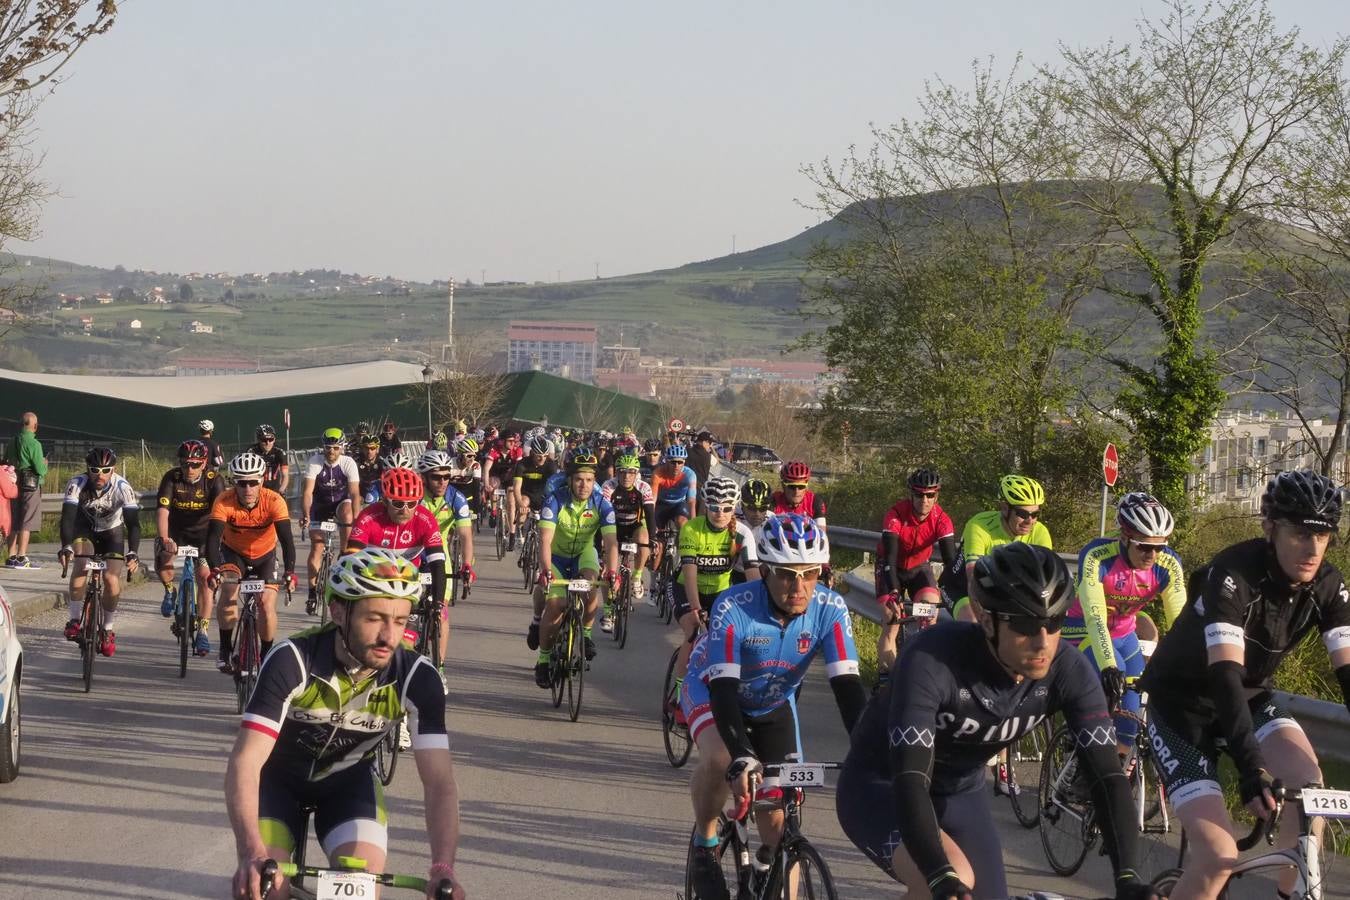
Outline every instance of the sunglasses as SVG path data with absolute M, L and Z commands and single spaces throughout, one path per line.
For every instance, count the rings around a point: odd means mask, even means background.
M 260 443 L 273 443 L 276 439 L 273 437 L 263 437 L 258 439 Z
M 115 467 L 111 466 L 104 467 L 89 467 L 87 471 L 91 474 L 109 474 L 113 472 Z
M 1168 545 L 1165 543 L 1156 544 L 1131 541 L 1132 545 L 1140 551 L 1144 553 L 1160 553 L 1166 549 Z
M 449 473 L 428 473 L 427 478 L 431 481 L 449 481 L 451 477 Z
M 823 567 L 819 565 L 810 566 L 803 569 L 797 569 L 786 566 L 772 566 L 768 566 L 770 573 L 786 581 L 812 581 L 817 579 L 821 574 Z
M 256 488 L 260 486 L 262 482 L 258 480 L 237 480 L 234 482 L 236 487 L 249 488 Z
M 1050 634 L 1056 634 L 1061 631 L 1067 615 L 1063 614 L 1048 618 L 1041 617 L 998 613 L 996 618 L 1006 623 L 1016 633 L 1022 636 L 1036 636 L 1043 629 Z
M 205 461 L 199 460 L 189 460 L 184 464 L 189 468 L 200 468 L 205 466 Z
M 404 510 L 412 509 L 416 507 L 420 501 L 415 500 L 411 501 L 387 500 L 390 506 L 395 509 Z
M 800 490 L 808 487 L 807 483 L 782 483 L 785 490 Z
M 1040 514 L 1039 510 L 1035 511 L 1031 511 L 1019 508 L 1012 508 L 1011 511 L 1019 520 L 1034 520 L 1038 518 Z
M 912 490 L 911 492 L 914 497 L 928 499 L 936 498 L 938 495 L 938 491 L 928 491 Z
M 706 508 L 709 513 L 734 513 L 735 509 L 735 505 L 708 505 Z

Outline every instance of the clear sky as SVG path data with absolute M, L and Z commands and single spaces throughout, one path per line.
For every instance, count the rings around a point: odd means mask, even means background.
M 800 167 L 869 141 L 868 126 L 911 114 L 924 79 L 934 74 L 963 83 L 975 58 L 1052 60 L 1057 40 L 1079 45 L 1131 39 L 1138 14 L 1162 15 L 1162 4 L 1035 0 L 836 0 L 832 3 L 791 0 L 499 2 L 328 0 L 126 0 L 114 29 L 84 47 L 38 115 L 44 177 L 58 193 L 44 208 L 40 240 L 10 248 L 92 264 L 173 271 L 269 271 L 321 267 L 415 278 L 554 280 L 640 272 L 730 253 L 782 240 L 816 221 L 798 202 L 812 193 Z M 1319 45 L 1350 31 L 1350 4 L 1328 0 L 1276 0 L 1277 16 Z

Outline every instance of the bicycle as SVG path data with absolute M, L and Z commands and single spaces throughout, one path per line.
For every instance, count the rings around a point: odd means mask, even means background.
M 1006 752 L 1006 761 L 998 764 L 1006 770 L 1007 794 L 1016 819 L 1026 829 L 1038 827 L 1040 815 L 1038 792 L 1039 772 L 1053 737 L 1051 719 L 1045 719 L 1020 737 Z
M 614 620 L 612 637 L 620 650 L 626 646 L 629 620 L 633 607 L 633 595 L 632 580 L 635 576 L 632 566 L 635 561 L 637 552 L 637 543 L 626 543 L 620 545 L 619 585 L 613 593 L 612 603 Z M 636 573 L 636 577 L 640 577 L 640 573 Z
M 538 516 L 537 512 L 531 512 L 527 518 L 518 563 L 522 569 L 526 592 L 530 591 L 535 583 L 535 574 L 538 570 L 540 545 L 537 524 Z
M 838 895 L 828 867 L 819 853 L 801 832 L 802 812 L 805 802 L 805 788 L 825 786 L 825 771 L 840 768 L 838 763 L 804 763 L 793 760 L 782 764 L 764 766 L 764 776 L 780 778 L 781 791 L 771 794 L 755 791 L 755 800 L 728 815 L 725 811 L 719 818 L 715 853 L 722 865 L 734 900 L 795 900 L 799 898 L 823 898 L 837 900 Z M 782 810 L 784 814 L 783 835 L 766 869 L 760 870 L 752 863 L 749 822 L 754 820 L 756 812 Z M 692 876 L 693 845 L 691 841 L 686 867 L 684 897 L 688 900 L 708 900 L 695 893 Z
M 323 598 L 329 578 L 331 567 L 340 553 L 333 551 L 333 540 L 338 531 L 338 524 L 334 521 L 328 520 L 315 523 L 315 529 L 325 534 L 324 543 L 324 548 L 319 567 L 320 576 L 317 584 L 319 595 L 315 603 L 317 610 L 307 603 L 306 613 L 313 614 L 317 611 L 320 616 L 320 625 L 326 624 L 328 620 L 328 605 Z
M 105 558 L 100 554 L 72 556 L 63 558 L 61 577 L 65 579 L 73 559 L 85 559 L 86 582 L 78 640 L 81 651 L 82 673 L 84 692 L 91 692 L 93 680 L 93 662 L 105 632 L 106 612 L 103 607 L 104 580 L 107 563 Z
M 593 585 L 588 579 L 572 579 L 567 586 L 567 607 L 550 656 L 552 697 L 554 708 L 560 708 L 565 691 L 568 702 L 570 721 L 577 722 L 581 710 L 585 671 L 588 666 L 584 653 L 584 624 L 585 610 Z M 546 589 L 548 584 L 541 579 Z
M 1239 852 L 1246 852 L 1262 840 L 1272 846 L 1278 832 L 1285 805 L 1289 802 L 1299 803 L 1299 838 L 1295 847 L 1268 852 L 1236 863 L 1220 896 L 1227 896 L 1227 886 L 1253 873 L 1292 867 L 1296 873 L 1295 885 L 1290 896 L 1296 900 L 1322 900 L 1325 877 L 1322 868 L 1322 847 L 1316 823 L 1329 819 L 1350 819 L 1350 791 L 1324 788 L 1319 783 L 1310 783 L 1300 789 L 1287 789 L 1281 786 L 1275 789 L 1276 809 L 1268 819 L 1257 820 L 1250 834 L 1236 842 Z M 1162 873 L 1153 879 L 1152 888 L 1162 897 L 1171 897 L 1171 891 L 1183 872 L 1183 868 L 1173 868 Z M 1186 836 L 1183 829 L 1181 854 L 1184 863 Z
M 440 648 L 441 618 L 442 603 L 431 596 L 432 575 L 424 572 L 419 577 L 425 588 L 421 599 L 405 627 L 405 637 L 410 632 L 415 633 L 414 648 L 419 655 L 426 656 L 439 671 L 442 663 Z M 387 732 L 376 747 L 376 770 L 383 785 L 387 786 L 392 782 L 401 748 L 402 731 L 408 727 L 405 717 L 400 717 L 394 728 Z
M 230 658 L 237 695 L 237 710 L 241 715 L 256 684 L 261 663 L 261 640 L 258 630 L 258 610 L 259 600 L 267 584 L 261 579 L 239 580 L 229 572 L 222 579 L 222 584 L 234 582 L 238 585 L 239 618 L 236 626 L 234 647 Z
M 676 716 L 680 706 L 680 689 L 675 680 L 675 670 L 681 647 L 677 647 L 672 653 L 667 668 L 663 686 L 662 725 L 663 740 L 668 760 L 673 768 L 681 768 L 687 761 L 693 747 L 687 723 L 681 723 Z
M 171 630 L 178 639 L 179 659 L 179 678 L 186 678 L 188 657 L 193 651 L 193 645 L 199 630 L 197 595 L 196 563 L 200 551 L 194 546 L 179 546 L 175 555 L 182 561 L 183 567 L 181 578 L 175 596 L 174 618 L 171 624 Z
M 506 552 L 507 540 L 507 533 L 503 505 L 506 491 L 498 488 L 494 493 L 493 507 L 491 512 L 496 544 L 497 561 L 502 560 Z
M 652 587 L 657 593 L 658 599 L 657 614 L 667 625 L 673 621 L 674 605 L 669 595 L 670 586 L 674 583 L 678 575 L 678 548 L 674 531 L 668 525 L 657 534 L 663 548 L 661 563 L 657 570 Z

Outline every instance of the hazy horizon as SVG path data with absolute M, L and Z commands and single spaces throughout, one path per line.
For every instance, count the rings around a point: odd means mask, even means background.
M 478 7 L 422 2 L 391 6 L 346 2 L 195 4 L 163 0 L 125 2 L 113 29 L 81 50 L 37 115 L 36 149 L 45 155 L 41 176 L 56 193 L 43 208 L 40 239 L 8 249 L 87 264 L 179 272 L 335 269 L 416 279 L 569 281 L 668 268 L 732 252 L 774 243 L 819 222 L 799 201 L 813 192 L 799 168 L 871 143 L 869 127 L 912 115 L 925 78 L 968 84 L 971 60 L 992 56 L 1004 71 L 1020 51 L 1028 64 L 1054 59 L 1058 40 L 1073 45 L 1132 40 L 1138 13 L 1162 17 L 1162 3 L 1094 9 L 1060 0 L 1022 6 L 984 1 L 929 7 L 897 2 L 689 4 L 673 9 L 604 1 L 573 8 L 537 2 Z M 1285 0 L 1273 5 L 1281 27 L 1299 26 L 1308 42 L 1322 46 L 1350 29 L 1350 6 L 1319 0 Z

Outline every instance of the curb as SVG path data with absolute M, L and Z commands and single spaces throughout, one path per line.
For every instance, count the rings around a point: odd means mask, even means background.
M 22 624 L 36 618 L 48 610 L 59 608 L 65 599 L 65 592 L 58 590 L 47 590 L 29 593 L 25 596 L 15 599 L 13 590 L 9 593 L 11 606 L 14 618 L 17 623 Z

